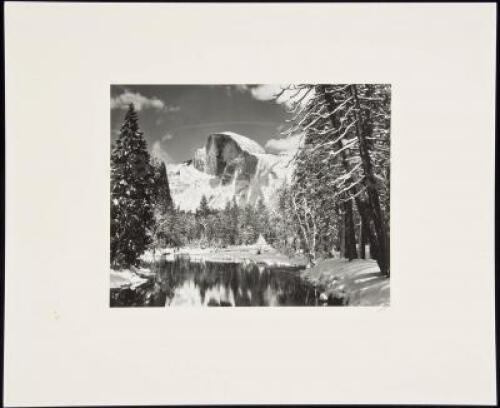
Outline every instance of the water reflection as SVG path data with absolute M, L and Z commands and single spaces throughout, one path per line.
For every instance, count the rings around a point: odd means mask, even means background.
M 174 261 L 164 262 L 158 265 L 158 270 L 155 281 L 148 287 L 131 299 L 121 299 L 118 305 L 127 306 L 278 306 L 319 305 L 318 293 L 299 278 L 297 268 L 272 267 L 264 266 L 251 263 L 240 263 L 190 262 L 189 259 L 178 258 Z

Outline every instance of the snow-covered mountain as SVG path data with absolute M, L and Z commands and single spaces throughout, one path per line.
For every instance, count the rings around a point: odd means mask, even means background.
M 167 168 L 171 194 L 175 205 L 186 211 L 193 211 L 198 207 L 203 194 L 207 198 L 210 208 L 223 208 L 228 200 L 235 198 L 239 204 L 255 204 L 261 196 L 268 206 L 274 206 L 276 197 L 275 191 L 290 177 L 292 172 L 292 158 L 290 154 L 279 155 L 266 153 L 262 146 L 250 138 L 231 132 L 223 132 L 209 135 L 205 146 L 198 149 L 193 159 L 181 164 L 169 164 Z

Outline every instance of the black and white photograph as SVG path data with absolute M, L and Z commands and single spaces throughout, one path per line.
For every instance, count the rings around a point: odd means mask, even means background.
M 409 406 L 496 406 L 498 399 L 496 299 L 500 281 L 495 275 L 495 231 L 497 6 L 493 3 L 331 3 L 39 2 L 6 1 L 4 6 L 5 106 L 5 215 L 3 405 L 11 407 L 108 406 Z
M 357 84 L 111 85 L 110 276 L 110 307 L 168 306 L 388 306 L 390 302 L 390 185 L 391 85 Z

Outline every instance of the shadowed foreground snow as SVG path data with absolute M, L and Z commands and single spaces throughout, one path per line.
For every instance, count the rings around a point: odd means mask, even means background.
M 357 259 L 350 261 L 343 259 L 327 259 L 312 268 L 301 271 L 301 277 L 305 280 L 322 290 L 326 298 L 336 299 L 349 306 L 390 306 L 390 279 L 381 273 L 376 261 L 370 260 Z

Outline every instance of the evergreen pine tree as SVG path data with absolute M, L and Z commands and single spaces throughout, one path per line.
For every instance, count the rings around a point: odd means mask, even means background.
M 202 197 L 200 201 L 200 204 L 197 210 L 196 209 L 197 215 L 199 215 L 201 217 L 207 217 L 210 213 L 210 208 L 208 205 L 208 201 L 205 195 L 202 195 Z
M 166 211 L 173 208 L 173 201 L 171 196 L 168 178 L 167 173 L 166 166 L 164 162 L 156 158 L 155 157 L 152 161 L 154 171 L 155 191 L 155 204 L 160 207 L 162 211 Z
M 220 215 L 221 219 L 221 239 L 224 245 L 234 245 L 235 241 L 234 237 L 234 233 L 235 233 L 232 221 L 232 213 L 231 202 L 228 200 L 226 203 L 224 210 L 222 210 Z
M 231 208 L 230 224 L 231 226 L 231 234 L 230 243 L 233 245 L 239 245 L 241 242 L 239 223 L 240 215 L 240 210 L 237 204 L 235 196 L 233 198 Z
M 130 104 L 118 138 L 114 144 L 111 156 L 111 261 L 113 266 L 126 267 L 138 264 L 138 257 L 143 253 L 150 241 L 150 230 L 153 225 L 154 173 L 150 162 L 150 158 L 143 135 L 139 128 L 137 114 L 132 103 Z
M 154 173 L 154 197 L 153 201 L 154 207 L 154 226 L 152 231 L 153 245 L 153 250 L 158 247 L 170 244 L 175 245 L 178 240 L 174 238 L 177 235 L 173 229 L 176 225 L 176 213 L 171 196 L 165 163 L 159 158 L 153 156 L 151 162 Z
M 205 195 L 202 195 L 199 206 L 196 210 L 196 219 L 198 227 L 198 235 L 203 242 L 207 241 L 209 239 L 210 231 L 208 230 L 209 216 L 211 213 L 210 207 L 208 205 L 208 201 Z
M 269 212 L 266 206 L 262 197 L 257 201 L 256 214 L 256 223 L 257 235 L 262 234 L 268 242 L 271 238 L 271 232 L 270 219 Z
M 247 204 L 243 209 L 243 213 L 241 227 L 240 231 L 243 244 L 253 244 L 257 240 L 256 229 L 256 217 L 255 210 L 251 204 Z
M 370 244 L 371 255 L 375 257 L 382 272 L 390 275 L 389 238 L 389 220 L 390 216 L 389 189 L 390 145 L 390 86 L 378 84 L 352 85 L 306 85 L 292 86 L 288 89 L 311 97 L 307 103 L 301 103 L 300 98 L 292 104 L 293 124 L 286 134 L 303 134 L 303 143 L 295 157 L 295 166 L 291 193 L 294 214 L 307 250 L 314 256 L 316 250 L 333 246 L 340 248 L 341 256 L 351 260 L 362 255 L 366 243 Z M 359 227 L 355 225 L 356 220 L 361 223 Z M 356 246 L 357 242 L 360 248 L 359 255 Z

